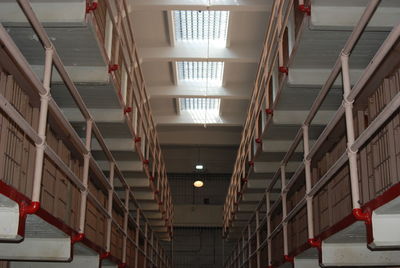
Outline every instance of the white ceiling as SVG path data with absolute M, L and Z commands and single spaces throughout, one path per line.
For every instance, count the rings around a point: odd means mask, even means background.
M 199 148 L 205 151 L 204 158 L 207 158 L 208 172 L 220 173 L 231 172 L 240 138 L 242 127 L 253 87 L 259 57 L 265 33 L 268 17 L 269 4 L 264 1 L 255 0 L 193 1 L 171 0 L 162 1 L 156 0 L 133 0 L 133 19 L 135 38 L 139 48 L 139 56 L 141 57 L 144 76 L 147 86 L 152 109 L 167 165 L 167 172 L 192 172 L 194 160 L 191 153 Z M 227 47 L 219 48 L 210 45 L 175 42 L 172 18 L 172 10 L 230 10 L 228 26 Z M 176 61 L 194 61 L 192 60 L 211 61 L 224 61 L 223 85 L 218 87 L 209 87 L 205 90 L 204 86 L 182 84 L 177 81 L 176 66 Z M 220 114 L 221 118 L 218 122 L 209 124 L 205 126 L 186 114 L 178 111 L 177 101 L 178 97 L 205 97 L 203 96 L 221 98 Z M 225 159 L 217 161 L 212 158 Z

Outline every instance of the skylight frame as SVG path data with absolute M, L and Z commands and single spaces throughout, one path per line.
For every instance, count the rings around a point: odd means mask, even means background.
M 207 112 L 218 114 L 219 114 L 220 110 L 221 100 L 220 98 L 193 97 L 181 97 L 183 98 L 179 98 L 179 103 L 180 111 L 182 112 L 186 111 Z
M 225 64 L 221 61 L 177 61 L 176 64 L 178 83 L 196 83 L 207 86 L 222 86 L 223 81 L 224 69 Z
M 207 11 L 186 10 L 174 10 L 172 12 L 173 24 L 175 36 L 175 42 L 210 42 L 214 44 L 223 44 L 225 47 L 227 43 L 230 11 L 206 10 Z

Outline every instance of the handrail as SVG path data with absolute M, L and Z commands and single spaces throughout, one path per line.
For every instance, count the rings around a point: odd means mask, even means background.
M 365 145 L 368 141 L 400 107 L 400 92 L 395 96 L 368 126 L 365 130 L 361 131 L 358 138 L 348 144 L 347 149 L 329 168 L 326 172 L 315 184 L 311 185 L 310 163 L 313 157 L 340 120 L 346 115 L 347 130 L 354 128 L 349 122 L 349 114 L 353 114 L 348 102 L 353 102 L 365 87 L 366 83 L 374 73 L 400 37 L 400 24 L 395 25 L 353 88 L 344 95 L 344 102 L 338 109 L 334 116 L 326 126 L 317 141 L 309 148 L 308 128 L 341 71 L 348 75 L 349 71 L 346 67 L 346 61 L 377 8 L 380 2 L 379 0 L 371 0 L 365 10 L 346 43 L 328 78 L 322 88 L 297 134 L 290 148 L 281 162 L 282 168 L 286 166 L 288 160 L 300 141 L 301 136 L 304 140 L 304 164 L 299 167 L 288 183 L 283 187 L 281 196 L 271 205 L 267 203 L 267 211 L 265 217 L 261 220 L 255 216 L 269 199 L 268 197 L 280 176 L 281 166 L 276 172 L 262 199 L 250 219 L 247 226 L 243 228 L 242 234 L 245 234 L 246 230 L 255 219 L 257 226 L 266 219 L 270 227 L 271 216 L 281 202 L 285 206 L 286 196 L 303 170 L 305 171 L 306 185 L 306 193 L 282 219 L 273 231 L 269 230 L 267 238 L 263 243 L 268 242 L 268 261 L 271 266 L 271 239 L 282 229 L 284 236 L 284 255 L 288 255 L 288 242 L 285 234 L 287 223 L 300 212 L 302 208 L 307 208 L 307 224 L 309 228 L 308 239 L 313 241 L 314 235 L 310 230 L 313 224 L 312 211 L 312 199 L 333 177 L 335 173 L 349 161 L 349 166 L 357 167 L 352 163 L 359 149 Z M 223 267 L 233 267 L 242 253 L 239 244 Z M 358 180 L 353 177 L 354 172 L 350 172 L 352 182 L 351 186 L 353 197 L 353 210 L 359 209 L 354 203 L 359 201 L 354 199 L 358 194 Z M 224 236 L 229 230 L 229 222 L 224 222 Z M 349 86 L 349 80 L 344 79 L 345 86 Z M 251 236 L 258 232 L 257 228 Z M 283 208 L 284 215 L 287 208 Z M 257 249 L 261 248 L 258 242 Z M 347 136 L 352 135 L 347 132 Z
M 56 50 L 43 27 L 39 21 L 27 0 L 17 0 L 21 8 L 32 26 L 44 48 L 52 53 L 46 53 L 46 57 L 51 54 L 51 58 L 46 58 L 46 64 L 45 69 L 54 64 L 66 86 L 70 92 L 79 109 L 84 117 L 92 125 L 91 132 L 99 142 L 101 147 L 106 154 L 108 160 L 115 170 L 122 184 L 130 199 L 135 205 L 136 209 L 144 220 L 148 226 L 148 221 L 139 207 L 132 191 L 128 185 L 111 153 L 106 145 L 102 136 L 97 126 L 70 77 L 66 71 L 64 66 L 58 55 Z M 49 89 L 46 89 L 46 84 L 41 84 L 35 74 L 33 73 L 25 59 L 1 24 L 0 27 L 0 39 L 6 49 L 15 60 L 15 62 L 24 75 L 33 85 L 32 89 L 36 91 L 42 98 L 46 94 L 45 99 L 50 97 Z M 48 100 L 47 105 L 56 116 L 55 119 L 60 123 L 66 125 L 66 129 L 69 133 L 71 137 L 75 137 L 75 141 L 72 146 L 77 146 L 78 152 L 83 154 L 82 158 L 86 158 L 88 154 L 91 168 L 98 171 L 98 175 L 109 189 L 112 197 L 117 192 L 113 189 L 112 178 L 111 182 L 106 178 L 99 167 L 85 147 L 79 137 L 70 124 L 63 115 L 60 109 L 53 100 Z M 107 211 L 88 190 L 87 185 L 83 184 L 76 177 L 69 167 L 65 165 L 57 155 L 50 147 L 44 147 L 43 152 L 51 158 L 55 160 L 55 162 L 65 173 L 83 192 L 87 192 L 85 198 L 89 195 L 96 205 L 112 220 L 112 216 Z M 25 127 L 26 123 L 25 119 L 19 118 L 12 118 L 17 119 L 23 130 L 29 134 L 33 129 Z M 37 139 L 36 135 L 32 136 L 34 141 L 39 145 L 45 142 L 45 136 L 43 137 L 39 134 Z M 129 201 L 124 206 L 125 216 L 136 222 L 134 218 L 129 215 Z M 120 230 L 123 230 L 126 239 L 127 232 L 126 227 L 121 226 L 115 222 Z M 81 217 L 85 217 L 85 210 L 81 210 Z M 40 111 L 42 121 L 43 104 L 43 102 Z M 2 106 L 2 110 L 7 110 L 6 107 Z M 136 225 L 139 230 L 141 225 Z M 152 237 L 154 232 L 150 230 Z M 82 225 L 80 231 L 83 232 Z M 111 232 L 110 228 L 107 232 Z M 41 125 L 44 122 L 40 121 Z M 33 201 L 36 201 L 34 196 Z M 48 77 L 48 73 L 45 73 Z

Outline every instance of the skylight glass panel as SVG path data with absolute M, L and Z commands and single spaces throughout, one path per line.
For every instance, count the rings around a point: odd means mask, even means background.
M 213 41 L 220 42 L 226 44 L 228 25 L 229 15 L 229 11 L 185 11 L 179 10 L 173 12 L 175 31 L 175 35 L 176 41 Z
M 202 82 L 207 84 L 211 86 L 218 86 L 222 85 L 222 79 L 223 75 L 224 63 L 222 62 L 217 62 L 197 61 L 191 62 L 185 61 L 183 62 L 177 62 L 178 76 L 179 81 L 194 82 Z
M 183 111 L 207 111 L 211 113 L 219 113 L 220 105 L 220 99 L 218 98 L 181 98 L 179 99 L 180 103 L 180 110 Z

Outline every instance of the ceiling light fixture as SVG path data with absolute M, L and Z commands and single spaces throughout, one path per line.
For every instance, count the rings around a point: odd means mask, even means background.
M 196 180 L 193 184 L 194 187 L 199 188 L 203 187 L 204 186 L 204 182 L 200 180 Z
M 204 168 L 205 167 L 201 164 L 198 164 L 195 166 L 196 170 L 203 170 Z

